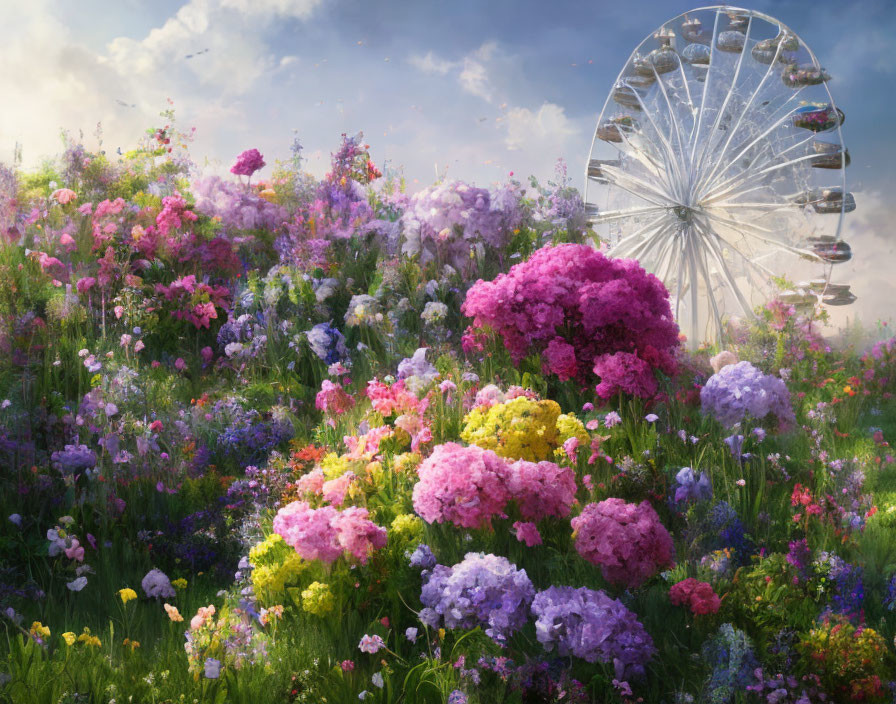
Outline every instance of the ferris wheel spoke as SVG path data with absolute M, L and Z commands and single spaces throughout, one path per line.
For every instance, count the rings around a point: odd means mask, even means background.
M 768 137 L 771 133 L 782 125 L 801 107 L 798 105 L 789 111 L 779 119 L 774 122 L 767 128 L 745 146 L 733 159 L 729 160 L 720 173 L 724 174 L 744 156 L 755 144 Z
M 681 181 L 681 169 L 679 161 L 672 145 L 664 132 L 660 130 L 638 91 L 634 90 L 632 91 L 637 98 L 643 113 L 647 118 L 665 150 L 666 161 L 664 165 L 668 184 L 674 184 Z M 677 178 L 672 174 L 675 170 Z
M 719 222 L 742 235 L 752 237 L 764 243 L 779 247 L 791 253 L 810 258 L 814 260 L 820 259 L 812 250 L 804 249 L 791 245 L 774 237 L 775 231 L 744 221 L 737 221 L 722 217 L 709 211 L 707 214 L 710 220 L 714 220 Z
M 818 157 L 813 154 L 782 162 L 773 162 L 774 158 L 780 157 L 814 140 L 814 135 L 799 141 L 770 158 L 763 160 L 756 159 L 746 168 L 741 172 L 720 183 L 709 182 L 706 188 L 709 191 L 706 196 L 701 196 L 700 201 L 704 205 L 718 200 L 720 189 L 733 187 L 732 192 L 736 192 L 737 188 L 744 182 L 781 168 L 785 168 Z M 764 146 L 763 152 L 771 151 L 769 147 Z M 730 192 L 726 189 L 725 193 Z
M 615 253 L 618 248 L 622 248 L 628 244 L 630 244 L 638 239 L 647 232 L 659 225 L 665 218 L 665 214 L 659 216 L 649 223 L 635 232 L 624 237 L 610 248 L 611 255 L 616 256 Z
M 712 281 L 707 265 L 706 248 L 702 246 L 697 254 L 697 258 L 706 287 L 706 294 L 711 306 L 713 313 L 712 319 L 716 327 L 716 331 L 719 336 L 721 335 L 721 323 L 722 317 L 718 303 L 715 297 Z
M 622 219 L 664 211 L 668 208 L 664 206 L 644 206 L 603 212 L 590 218 L 590 222 L 594 225 L 607 223 Z
M 725 115 L 730 99 L 733 94 L 739 78 L 744 56 L 748 53 L 749 39 L 753 21 L 752 14 L 748 21 L 743 48 L 739 54 L 731 83 L 726 94 L 723 102 L 716 115 L 713 126 L 704 142 L 701 153 L 696 165 L 697 170 L 701 169 L 707 154 L 711 152 L 713 147 L 714 137 L 717 133 L 722 120 Z M 715 35 L 712 42 L 716 42 Z
M 635 244 L 633 249 L 628 253 L 626 258 L 639 259 L 649 252 L 653 247 L 662 242 L 662 237 L 670 235 L 674 233 L 674 226 L 667 222 L 657 228 L 650 234 L 645 237 L 639 242 Z
M 708 247 L 722 275 L 723 280 L 737 300 L 741 308 L 748 317 L 752 317 L 752 308 L 738 285 L 734 276 L 725 260 L 721 245 L 724 241 L 711 227 L 696 223 L 697 230 Z M 752 267 L 753 263 L 738 250 L 726 242 L 730 250 L 736 252 Z
M 760 177 L 813 159 L 817 159 L 818 154 L 809 154 L 764 168 L 741 178 L 730 188 L 721 193 L 715 195 L 711 193 L 706 197 L 700 200 L 702 205 L 709 205 L 721 199 L 726 198 L 732 193 L 738 193 L 739 196 L 749 192 L 751 190 L 738 192 L 739 187 L 752 178 Z
M 776 67 L 781 53 L 783 42 L 779 42 L 773 58 L 761 80 L 751 94 L 749 101 L 743 107 L 734 126 L 730 131 L 720 154 L 718 155 L 716 163 L 706 180 L 711 180 L 719 166 L 724 160 L 733 138 L 738 131 L 749 109 L 765 85 L 774 68 Z M 747 47 L 745 42 L 744 50 L 741 54 L 746 53 Z
M 699 114 L 690 138 L 691 146 L 689 164 L 689 168 L 693 170 L 694 162 L 696 153 L 696 149 L 702 129 L 703 117 L 705 113 L 705 107 L 706 99 L 716 52 L 717 52 L 715 38 L 718 32 L 718 28 L 721 10 L 717 8 L 710 50 L 709 67 L 703 85 Z
M 634 175 L 613 167 L 606 166 L 602 168 L 610 184 L 615 185 L 637 197 L 659 206 L 669 207 L 675 204 L 675 200 L 670 197 L 657 186 Z
M 682 129 L 677 117 L 677 110 L 673 106 L 670 99 L 663 80 L 661 74 L 657 71 L 656 66 L 652 66 L 656 82 L 664 98 L 674 127 L 679 149 L 679 160 L 683 157 L 685 150 L 684 137 Z M 678 55 L 678 64 L 681 65 L 681 59 Z

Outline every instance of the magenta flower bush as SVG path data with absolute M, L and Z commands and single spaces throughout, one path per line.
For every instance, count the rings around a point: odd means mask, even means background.
M 568 515 L 574 502 L 577 488 L 573 469 L 569 467 L 561 467 L 554 463 L 546 461 L 536 463 L 523 460 L 519 460 L 511 465 L 506 477 L 509 494 L 515 501 L 521 516 L 530 521 L 537 521 L 549 516 L 564 517 Z
M 671 537 L 651 505 L 645 501 L 640 504 L 628 503 L 618 498 L 610 498 L 603 501 L 586 505 L 580 515 L 571 520 L 576 549 L 582 557 L 601 568 L 604 578 L 611 583 L 629 588 L 636 588 L 658 572 L 673 565 L 674 549 Z
M 566 244 L 541 248 L 527 261 L 516 265 L 490 282 L 480 280 L 469 290 L 461 312 L 474 319 L 473 328 L 489 328 L 502 338 L 515 364 L 531 354 L 541 354 L 545 373 L 554 374 L 562 380 L 574 379 L 585 385 L 598 376 L 597 394 L 608 399 L 619 391 L 645 398 L 655 395 L 657 390 L 656 370 L 671 375 L 676 369 L 675 350 L 678 345 L 678 328 L 672 317 L 666 289 L 656 277 L 645 272 L 635 261 L 610 259 L 587 245 Z
M 236 161 L 229 171 L 235 175 L 251 177 L 257 171 L 264 167 L 266 164 L 263 157 L 257 149 L 253 148 L 245 151 L 238 155 Z

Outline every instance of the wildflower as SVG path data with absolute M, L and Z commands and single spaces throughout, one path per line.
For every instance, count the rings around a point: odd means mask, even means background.
M 39 640 L 45 638 L 49 638 L 51 634 L 50 629 L 38 621 L 34 621 L 31 626 L 29 632 L 32 638 Z
M 219 678 L 221 670 L 221 663 L 219 660 L 212 658 L 207 658 L 204 664 L 204 676 L 209 679 L 215 679 Z
M 355 663 L 351 660 L 344 660 L 339 664 L 343 672 L 352 672 L 355 668 Z
M 645 416 L 645 420 L 649 423 L 652 423 L 656 422 L 659 418 L 656 414 L 650 413 Z
M 605 427 L 610 428 L 621 423 L 622 419 L 620 415 L 615 411 L 611 411 L 607 413 L 603 420 Z
M 713 614 L 719 611 L 721 600 L 715 593 L 709 583 L 699 581 L 693 578 L 688 578 L 673 585 L 670 591 L 670 600 L 673 605 L 687 605 L 695 615 Z
M 230 172 L 236 175 L 250 177 L 257 171 L 264 167 L 266 164 L 262 155 L 257 149 L 254 148 L 246 150 L 239 154 L 235 162 L 230 168 Z
M 371 654 L 374 654 L 386 646 L 381 636 L 377 635 L 364 635 L 361 640 L 358 647 L 363 652 Z
M 167 603 L 165 603 L 164 606 L 166 612 L 171 622 L 181 622 L 184 620 L 182 616 L 179 612 L 178 608 Z
M 529 522 L 522 522 L 518 521 L 512 524 L 518 541 L 523 542 L 529 547 L 542 544 L 542 538 L 535 523 Z
M 137 594 L 133 589 L 127 588 L 123 588 L 117 592 L 123 604 L 127 604 L 129 601 L 137 599 Z
M 66 585 L 69 590 L 75 592 L 80 592 L 87 584 L 88 579 L 84 576 L 80 576 L 68 583 Z
M 307 612 L 320 616 L 324 616 L 335 608 L 335 598 L 332 591 L 328 585 L 315 581 L 310 584 L 301 594 L 302 604 L 302 608 Z
M 77 641 L 91 647 L 101 647 L 102 644 L 99 638 L 91 634 L 89 627 L 84 627 L 83 632 L 77 637 Z
M 410 627 L 406 629 L 405 634 L 406 639 L 411 642 L 415 642 L 418 636 L 418 629 L 414 627 Z
M 382 674 L 379 672 L 374 673 L 371 679 L 372 684 L 381 689 L 384 687 L 384 680 Z
M 160 570 L 154 568 L 147 573 L 141 582 L 141 587 L 148 598 L 173 598 L 175 595 L 175 591 L 167 576 Z
M 70 632 L 65 632 L 61 636 L 67 646 L 72 646 L 76 641 L 76 637 L 74 633 Z

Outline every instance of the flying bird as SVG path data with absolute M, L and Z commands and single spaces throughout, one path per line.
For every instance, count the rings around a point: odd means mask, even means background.
M 129 104 L 126 102 L 120 99 L 116 99 L 116 104 L 117 102 L 120 106 L 133 108 L 137 106 L 134 104 Z

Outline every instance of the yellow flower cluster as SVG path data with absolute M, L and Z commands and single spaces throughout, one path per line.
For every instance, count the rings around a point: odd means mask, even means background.
M 77 637 L 77 641 L 86 645 L 94 647 L 101 647 L 102 644 L 99 638 L 91 634 L 89 627 L 84 627 L 83 632 Z
M 320 582 L 314 581 L 306 589 L 301 592 L 302 607 L 305 611 L 319 616 L 323 616 L 332 611 L 335 607 L 335 598 L 329 586 Z
M 420 541 L 423 535 L 423 521 L 417 516 L 413 514 L 401 514 L 392 521 L 388 535 L 390 539 L 398 543 L 403 544 Z
M 294 549 L 285 543 L 280 535 L 273 533 L 263 541 L 252 548 L 249 553 L 249 558 L 254 568 L 251 574 L 251 578 L 256 595 L 265 604 L 281 602 L 287 587 L 296 585 L 308 565 Z
M 124 588 L 120 590 L 119 589 L 118 594 L 123 604 L 127 604 L 129 601 L 137 599 L 137 593 L 133 589 L 129 588 Z
M 566 454 L 562 446 L 571 438 L 575 437 L 578 441 L 580 447 L 588 447 L 590 443 L 590 438 L 582 421 L 573 414 L 563 414 L 558 417 L 556 424 L 559 433 L 558 442 L 560 446 L 554 452 L 555 458 L 560 459 L 566 458 Z
M 327 480 L 336 479 L 352 468 L 350 459 L 346 456 L 331 452 L 325 455 L 322 459 L 320 465 Z
M 51 633 L 49 628 L 45 626 L 39 621 L 34 621 L 29 631 L 32 638 L 46 638 L 50 637 Z
M 422 461 L 422 456 L 418 453 L 406 452 L 398 455 L 394 458 L 394 467 L 397 472 L 411 474 Z
M 554 400 L 534 400 L 521 396 L 488 408 L 480 407 L 473 410 L 464 419 L 465 424 L 461 436 L 462 441 L 494 452 L 501 456 L 512 459 L 521 459 L 536 462 L 550 459 L 561 443 L 557 423 L 561 409 Z
M 176 589 L 180 590 L 185 589 L 188 585 L 188 581 L 184 578 L 179 578 L 171 581 L 171 585 Z

